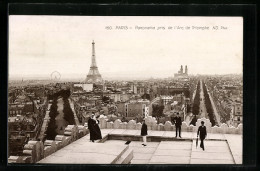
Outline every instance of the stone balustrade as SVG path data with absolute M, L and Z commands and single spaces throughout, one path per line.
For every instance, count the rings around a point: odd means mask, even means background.
M 56 151 L 66 146 L 72 142 L 84 136 L 89 133 L 87 127 L 87 123 L 83 126 L 69 125 L 65 128 L 64 135 L 57 135 L 54 140 L 47 140 L 43 143 L 42 141 L 29 141 L 24 147 L 23 156 L 10 156 L 8 159 L 8 163 L 35 163 L 40 160 L 50 155 Z M 205 118 L 197 119 L 196 126 L 190 125 L 189 126 L 186 122 L 182 122 L 182 132 L 197 132 L 198 128 L 201 124 L 201 121 L 204 121 L 208 133 L 227 134 L 242 134 L 243 130 L 243 125 L 239 123 L 238 127 L 230 127 L 226 124 L 221 124 L 220 127 L 216 126 L 212 127 L 210 120 Z M 109 122 L 106 116 L 101 115 L 99 119 L 100 123 L 100 129 L 120 129 L 141 130 L 142 123 L 137 123 L 133 119 L 128 122 L 123 122 L 118 119 L 113 122 Z M 147 123 L 148 130 L 165 131 L 175 131 L 175 127 L 169 120 L 164 124 L 158 124 L 154 117 L 149 116 L 145 118 L 146 125 Z
M 23 155 L 24 156 L 10 156 L 8 159 L 8 163 L 35 163 L 48 156 L 60 149 L 66 146 L 72 142 L 84 136 L 89 133 L 88 129 L 84 126 L 81 126 L 69 125 L 65 128 L 64 135 L 57 135 L 54 140 L 47 140 L 43 143 L 42 141 L 30 141 L 24 146 Z
M 8 159 L 8 163 L 31 163 L 32 159 L 32 157 L 30 156 L 10 156 Z
M 243 125 L 239 123 L 238 127 L 233 127 L 228 125 L 224 123 L 219 126 L 221 127 L 216 126 L 212 127 L 210 120 L 205 118 L 197 119 L 196 126 L 190 125 L 189 126 L 186 122 L 182 122 L 182 131 L 185 132 L 197 132 L 198 128 L 201 124 L 201 121 L 204 121 L 204 125 L 206 126 L 207 130 L 208 133 L 212 133 L 233 134 L 242 134 L 243 130 Z M 122 121 L 118 119 L 113 122 L 112 121 L 108 122 L 107 116 L 101 115 L 99 121 L 100 119 L 100 128 L 103 129 L 135 129 L 140 130 L 142 124 L 140 123 L 136 123 L 136 121 L 132 120 L 131 120 L 127 123 Z M 175 127 L 170 121 L 166 121 L 165 124 L 159 123 L 161 124 L 157 124 L 156 118 L 149 116 L 145 118 L 145 122 L 147 125 L 148 130 L 165 131 L 175 131 Z

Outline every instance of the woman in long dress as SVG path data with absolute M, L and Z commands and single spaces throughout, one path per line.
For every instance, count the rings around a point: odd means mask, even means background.
M 88 123 L 88 128 L 90 131 L 90 139 L 93 143 L 95 140 L 102 139 L 102 137 L 101 132 L 99 127 L 98 122 L 96 119 L 94 114 L 91 114 L 93 115 L 89 118 Z

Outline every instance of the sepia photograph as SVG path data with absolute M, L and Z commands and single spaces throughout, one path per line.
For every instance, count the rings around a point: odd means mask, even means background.
M 141 164 L 208 164 L 243 164 L 243 17 L 189 16 L 80 16 L 58 15 L 9 15 L 8 40 L 8 163 L 49 164 L 126 164 L 130 165 Z

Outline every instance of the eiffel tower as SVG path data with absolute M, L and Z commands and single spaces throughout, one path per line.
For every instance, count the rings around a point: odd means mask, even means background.
M 85 82 L 88 83 L 100 83 L 102 82 L 102 78 L 98 70 L 97 63 L 96 65 L 95 49 L 95 43 L 93 39 L 92 46 L 92 61 L 89 72 L 86 78 Z

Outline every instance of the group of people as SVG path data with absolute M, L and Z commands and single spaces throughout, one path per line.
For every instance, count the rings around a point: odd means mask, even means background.
M 201 121 L 201 126 L 199 126 L 197 133 L 197 139 L 200 135 L 201 144 L 200 142 L 200 147 L 204 150 L 205 150 L 204 143 L 204 141 L 207 135 L 206 126 L 204 125 L 204 121 Z M 176 137 L 175 135 L 176 139 L 179 132 L 179 136 L 181 139 L 181 129 L 182 121 L 180 115 L 179 117 L 179 113 L 177 113 L 175 118 L 173 120 L 174 123 L 176 128 Z
M 201 126 L 199 126 L 197 133 L 197 139 L 199 136 L 201 141 L 200 146 L 203 150 L 205 150 L 204 143 L 204 141 L 207 135 L 206 126 L 204 125 L 204 121 L 201 121 Z M 178 136 L 177 136 L 179 133 L 179 137 L 182 138 L 181 135 L 181 129 L 182 121 L 180 115 L 179 117 L 179 112 L 178 114 L 177 112 L 176 117 L 174 117 L 173 122 L 175 124 L 176 132 L 176 137 L 175 135 L 176 139 Z M 147 142 L 146 138 L 147 134 L 147 126 L 145 122 L 145 120 L 143 120 L 141 131 L 141 135 L 143 138 L 143 144 L 141 145 L 145 146 L 147 145 L 146 142 Z
M 94 114 L 92 114 L 88 121 L 88 128 L 90 132 L 90 141 L 94 142 L 96 140 L 102 139 L 101 131 L 100 130 L 99 125 L 98 127 L 99 122 L 96 118 Z M 201 121 L 201 126 L 199 126 L 197 133 L 197 137 L 200 137 L 201 143 L 200 142 L 200 147 L 204 150 L 205 150 L 204 145 L 204 141 L 207 135 L 206 126 L 204 125 L 204 121 Z M 182 121 L 180 115 L 179 117 L 179 113 L 177 113 L 175 118 L 173 120 L 174 123 L 176 128 L 176 135 L 175 137 L 177 138 L 178 133 L 180 138 L 181 138 L 181 129 Z M 141 130 L 141 135 L 143 139 L 143 146 L 147 146 L 147 134 L 148 136 L 147 130 L 147 126 L 144 119 L 143 118 Z

